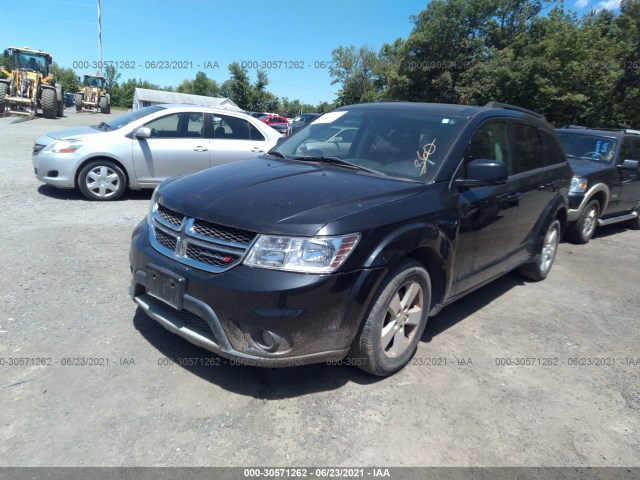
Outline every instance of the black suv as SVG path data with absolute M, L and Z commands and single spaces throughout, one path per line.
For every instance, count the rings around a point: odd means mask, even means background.
M 514 268 L 529 279 L 543 280 L 550 271 L 567 213 L 567 193 L 572 173 L 553 128 L 539 114 L 495 103 L 484 107 L 396 102 L 348 106 L 329 112 L 261 157 L 235 162 L 163 182 L 154 193 L 150 213 L 133 231 L 130 258 L 133 275 L 130 294 L 142 310 L 169 330 L 224 357 L 259 366 L 283 366 L 342 360 L 377 375 L 388 375 L 402 368 L 414 353 L 430 315 L 435 315 L 442 307 Z M 349 145 L 338 150 L 327 138 L 326 131 L 356 129 Z
M 592 238 L 597 226 L 626 221 L 629 228 L 640 229 L 640 131 L 632 130 L 603 130 L 574 126 L 571 126 L 556 130 L 574 173 L 569 193 L 568 225 L 566 231 L 566 238 L 574 243 L 585 244 Z

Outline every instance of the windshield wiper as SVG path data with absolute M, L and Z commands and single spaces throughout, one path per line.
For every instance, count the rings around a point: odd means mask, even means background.
M 281 153 L 277 151 L 273 150 L 269 151 L 268 150 L 267 154 L 273 156 L 280 158 L 287 159 L 287 157 Z
M 296 160 L 315 161 L 344 167 L 376 174 L 381 175 L 387 175 L 383 172 L 353 163 L 347 161 L 336 157 L 326 156 L 300 156 L 295 158 Z
M 111 126 L 105 122 L 103 120 L 99 125 L 98 123 L 98 128 L 105 130 L 107 130 L 111 128 Z

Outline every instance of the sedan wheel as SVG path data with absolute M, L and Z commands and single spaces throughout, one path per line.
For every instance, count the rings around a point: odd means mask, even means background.
M 89 199 L 104 201 L 117 199 L 122 195 L 126 187 L 126 178 L 122 170 L 115 164 L 109 161 L 94 161 L 86 165 L 81 171 L 78 178 L 78 185 L 82 193 Z
M 414 260 L 407 259 L 403 261 L 391 271 L 380 287 L 374 299 L 373 304 L 358 336 L 353 344 L 350 356 L 353 364 L 374 375 L 387 376 L 401 369 L 413 356 L 426 325 L 431 299 L 431 288 L 430 277 L 422 265 Z

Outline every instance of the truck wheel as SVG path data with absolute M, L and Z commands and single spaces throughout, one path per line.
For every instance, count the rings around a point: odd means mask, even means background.
M 518 268 L 518 273 L 523 277 L 533 281 L 540 281 L 545 279 L 550 271 L 556 256 L 558 246 L 561 234 L 561 226 L 559 220 L 554 220 L 549 226 L 545 234 L 545 236 L 539 251 L 537 253 L 534 261 L 524 264 Z
M 101 96 L 99 100 L 99 104 L 100 112 L 104 114 L 108 114 L 110 113 L 110 109 L 109 98 L 106 96 Z
M 82 168 L 78 176 L 78 186 L 80 190 L 88 199 L 101 201 L 116 200 L 123 194 L 126 187 L 126 177 L 122 169 L 112 162 L 107 160 L 96 160 L 88 163 Z
M 361 330 L 352 347 L 350 357 L 354 360 L 353 364 L 372 374 L 380 376 L 388 376 L 400 370 L 413 356 L 427 323 L 431 299 L 431 289 L 430 278 L 423 266 L 414 260 L 404 260 L 393 269 L 380 287 L 373 300 L 372 306 Z
M 0 115 L 4 114 L 6 102 L 6 93 L 7 95 L 9 85 L 5 82 L 0 81 Z
M 640 209 L 636 211 L 637 215 L 634 219 L 628 220 L 625 224 L 626 227 L 633 230 L 640 230 Z
M 581 244 L 586 244 L 593 236 L 595 232 L 600 211 L 600 206 L 598 200 L 593 200 L 588 203 L 580 214 L 577 220 L 567 229 L 566 236 L 572 243 Z
M 75 107 L 77 112 L 83 111 L 82 110 L 83 94 L 81 93 L 76 93 L 75 96 Z
M 58 104 L 55 90 L 50 88 L 45 88 L 47 89 L 42 89 L 41 98 L 43 113 L 44 118 L 51 119 L 55 119 L 57 114 L 58 108 Z
M 57 107 L 57 116 L 59 117 L 63 117 L 64 115 L 64 87 L 61 85 L 56 85 L 56 95 L 58 104 Z

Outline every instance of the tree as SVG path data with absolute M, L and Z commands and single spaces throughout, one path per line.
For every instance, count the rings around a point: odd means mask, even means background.
M 340 46 L 332 51 L 332 64 L 329 70 L 331 77 L 333 77 L 332 84 L 341 84 L 341 88 L 338 94 L 337 105 L 343 105 L 377 101 L 379 90 L 376 81 L 375 73 L 378 61 L 377 55 L 371 47 L 363 46 L 358 49 L 351 45 L 346 47 Z
M 53 62 L 52 66 L 51 71 L 55 77 L 57 83 L 62 84 L 65 92 L 70 93 L 78 92 L 80 89 L 76 72 L 73 69 L 60 67 L 57 63 Z
M 114 89 L 116 89 L 118 85 L 118 81 L 121 76 L 114 65 L 107 65 L 105 69 L 106 89 L 109 94 L 113 94 Z
M 197 95 L 217 97 L 220 93 L 220 88 L 214 80 L 207 77 L 206 72 L 198 71 L 194 80 L 185 80 L 177 87 L 176 92 L 183 93 Z
M 238 62 L 233 62 L 228 66 L 231 77 L 224 85 L 224 89 L 228 97 L 241 108 L 245 110 L 250 110 L 252 105 L 252 95 L 253 87 L 250 82 L 247 70 L 246 68 L 242 68 Z

